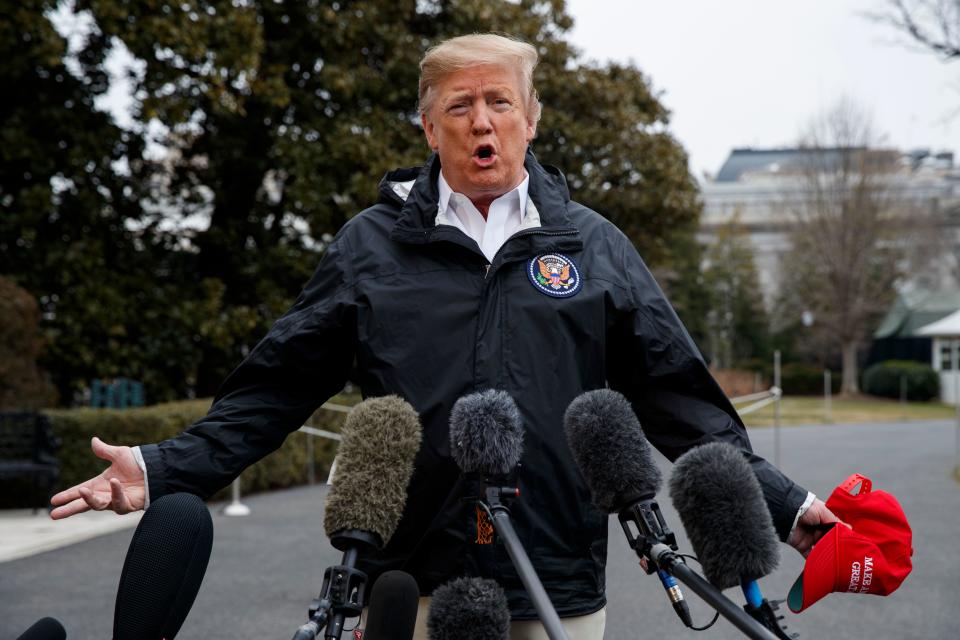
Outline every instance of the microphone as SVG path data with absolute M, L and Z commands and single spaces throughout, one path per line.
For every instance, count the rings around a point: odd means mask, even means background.
M 475 578 L 458 578 L 437 588 L 432 595 L 427 620 L 429 640 L 510 640 L 510 614 L 506 598 L 502 589 L 494 580 Z
M 451 454 L 459 468 L 465 473 L 474 473 L 486 476 L 504 476 L 514 470 L 519 463 L 523 449 L 523 430 L 520 412 L 511 396 L 503 391 L 489 390 L 461 397 L 455 404 L 450 414 L 450 434 Z
M 763 598 L 756 580 L 774 571 L 779 564 L 779 547 L 772 519 L 757 478 L 741 451 L 728 443 L 714 442 L 690 450 L 677 459 L 670 480 L 670 496 L 708 580 L 721 589 L 740 585 L 747 601 L 746 611 L 779 637 L 789 638 L 782 629 L 775 612 L 778 602 L 771 603 Z
M 66 636 L 65 630 L 59 621 L 51 617 L 44 617 L 36 622 L 21 635 L 16 640 L 65 640 Z
M 606 388 L 581 394 L 568 408 L 564 420 L 569 446 L 599 508 L 609 513 L 616 512 L 629 544 L 642 560 L 641 564 L 648 574 L 657 571 L 676 611 L 686 626 L 691 627 L 688 608 L 677 588 L 664 578 L 672 577 L 683 582 L 741 631 L 754 640 L 774 640 L 772 633 L 729 600 L 716 588 L 687 566 L 678 554 L 675 536 L 665 524 L 658 505 L 653 498 L 661 484 L 661 474 L 652 461 L 650 447 L 643 434 L 631 405 L 621 394 Z
M 500 537 L 550 639 L 567 640 L 567 635 L 554 608 L 514 530 L 505 501 L 520 496 L 518 487 L 504 486 L 507 476 L 518 466 L 522 453 L 523 429 L 520 412 L 513 399 L 505 391 L 490 390 L 462 397 L 455 403 L 450 416 L 450 442 L 451 454 L 463 474 L 481 480 L 482 490 L 478 503 L 489 515 L 495 531 Z
M 631 545 L 639 554 L 648 555 L 648 551 L 643 551 L 644 539 L 664 544 L 675 551 L 677 547 L 674 535 L 666 525 L 654 497 L 662 484 L 662 476 L 653 461 L 650 446 L 644 435 L 631 405 L 620 393 L 607 389 L 600 389 L 581 394 L 569 405 L 563 420 L 569 447 L 577 464 L 589 487 L 595 505 L 605 513 L 616 513 Z M 687 628 L 693 625 L 688 605 L 674 577 L 659 567 L 657 573 L 676 613 Z M 645 569 L 649 575 L 654 569 L 648 564 Z
M 172 640 L 179 631 L 198 593 L 210 556 L 213 538 L 213 524 L 208 509 L 200 497 L 185 493 L 175 493 L 160 497 L 152 503 L 139 522 L 128 548 L 120 578 L 114 611 L 113 640 Z
M 336 472 L 326 502 L 324 521 L 325 532 L 336 549 L 344 552 L 341 564 L 326 569 L 321 593 L 308 608 L 309 622 L 299 628 L 294 639 L 314 639 L 325 626 L 325 639 L 340 639 L 345 619 L 359 616 L 364 605 L 367 575 L 355 567 L 359 554 L 381 549 L 393 535 L 404 509 L 407 486 L 412 475 L 415 457 L 420 447 L 422 433 L 418 413 L 397 395 L 364 400 L 352 409 L 343 427 Z
M 373 585 L 368 613 L 368 620 L 363 635 L 364 640 L 412 640 L 415 629 L 419 602 L 419 588 L 414 578 L 408 573 L 401 571 L 389 571 L 382 574 Z

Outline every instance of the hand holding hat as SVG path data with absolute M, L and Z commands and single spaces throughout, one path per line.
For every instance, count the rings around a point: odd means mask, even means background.
M 809 555 L 814 545 L 839 519 L 818 497 L 799 518 L 795 527 L 790 533 L 787 542 L 805 557 Z
M 912 569 L 912 531 L 904 513 L 896 498 L 883 491 L 872 491 L 871 479 L 855 473 L 835 489 L 824 507 L 844 521 L 837 524 L 822 523 L 815 528 L 829 529 L 819 540 L 808 555 L 804 570 L 792 587 L 788 596 L 788 605 L 795 613 L 799 613 L 831 592 L 843 592 L 880 595 L 888 595 L 897 589 Z

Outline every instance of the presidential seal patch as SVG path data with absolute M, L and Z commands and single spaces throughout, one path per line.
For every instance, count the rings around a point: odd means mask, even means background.
M 575 295 L 581 288 L 581 276 L 577 267 L 570 257 L 560 254 L 545 254 L 532 258 L 529 262 L 527 268 L 527 274 L 534 287 L 542 293 L 553 297 L 566 298 Z

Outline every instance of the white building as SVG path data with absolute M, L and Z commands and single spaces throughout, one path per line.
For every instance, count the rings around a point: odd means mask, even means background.
M 811 153 L 827 154 L 828 162 L 832 150 L 772 149 L 744 149 L 734 149 L 716 176 L 702 181 L 701 187 L 704 209 L 698 239 L 705 244 L 711 242 L 718 228 L 730 222 L 736 214 L 750 235 L 760 284 L 768 304 L 775 297 L 780 279 L 780 256 L 789 249 L 789 230 L 793 222 L 792 206 L 806 202 L 807 181 L 803 177 L 803 165 L 809 162 Z M 922 150 L 901 155 L 900 169 L 894 179 L 898 199 L 907 203 L 911 211 L 936 214 L 943 231 L 938 234 L 948 248 L 945 259 L 937 261 L 919 284 L 931 289 L 955 287 L 960 263 L 960 169 L 954 166 L 952 153 L 931 154 Z
M 948 404 L 956 404 L 960 398 L 960 310 L 938 321 L 921 328 L 917 331 L 918 335 L 933 337 L 932 358 L 933 368 L 937 371 L 940 377 L 941 400 Z

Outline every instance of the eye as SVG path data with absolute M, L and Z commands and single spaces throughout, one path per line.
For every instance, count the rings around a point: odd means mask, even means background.
M 447 112 L 453 115 L 461 115 L 466 113 L 469 107 L 468 103 L 461 102 L 457 102 L 459 103 L 454 103 L 448 106 Z

